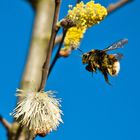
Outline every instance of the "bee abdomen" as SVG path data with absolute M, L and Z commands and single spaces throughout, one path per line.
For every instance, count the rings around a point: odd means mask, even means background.
M 112 66 L 111 66 L 107 68 L 108 72 L 111 76 L 117 76 L 120 70 L 120 63 L 121 62 L 117 61 L 113 63 Z

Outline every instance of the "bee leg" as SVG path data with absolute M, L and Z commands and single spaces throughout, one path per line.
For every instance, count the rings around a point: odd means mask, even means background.
M 95 64 L 90 62 L 90 66 L 92 70 L 92 71 L 96 73 L 97 69 L 95 66 Z
M 92 70 L 90 66 L 91 65 L 87 65 L 85 68 L 87 71 L 92 72 Z
M 111 85 L 110 81 L 109 83 L 108 74 L 105 72 L 103 72 L 104 77 L 106 82 L 110 85 Z
M 97 68 L 95 66 L 94 71 L 97 75 Z

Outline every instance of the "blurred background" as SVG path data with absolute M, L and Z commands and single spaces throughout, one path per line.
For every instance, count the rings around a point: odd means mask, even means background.
M 116 41 L 123 38 L 128 38 L 129 42 L 123 49 L 116 50 L 113 52 L 120 52 L 124 54 L 124 58 L 121 62 L 121 71 L 117 77 L 108 77 L 113 86 L 109 86 L 105 81 L 101 73 L 95 74 L 92 77 L 91 73 L 87 72 L 82 64 L 80 55 L 82 54 L 78 51 L 73 51 L 71 55 L 67 58 L 63 58 L 58 61 L 49 78 L 48 82 L 47 90 L 54 90 L 58 91 L 57 97 L 62 99 L 62 109 L 64 114 L 63 118 L 64 122 L 58 129 L 58 131 L 50 133 L 47 137 L 43 138 L 37 137 L 37 140 L 45 139 L 50 140 L 118 140 L 140 140 L 140 91 L 139 87 L 140 71 L 140 42 L 140 26 L 140 1 L 134 0 L 133 2 L 121 8 L 110 15 L 98 25 L 91 28 L 87 31 L 83 40 L 82 40 L 80 48 L 85 52 L 89 51 L 94 48 L 102 49 Z M 0 9 L 0 65 L 1 63 L 0 72 L 0 114 L 9 121 L 12 121 L 12 117 L 9 114 L 15 106 L 16 102 L 15 92 L 19 85 L 25 64 L 29 46 L 35 14 L 29 3 L 23 0 L 1 0 Z M 74 5 L 76 0 L 70 0 L 68 1 L 62 1 L 61 7 L 60 18 L 63 18 L 67 13 L 69 3 L 70 4 Z M 0 140 L 7 140 L 6 131 L 0 123 Z M 94 2 L 98 2 L 107 7 L 111 3 L 117 0 L 97 0 Z M 87 3 L 87 0 L 83 1 Z

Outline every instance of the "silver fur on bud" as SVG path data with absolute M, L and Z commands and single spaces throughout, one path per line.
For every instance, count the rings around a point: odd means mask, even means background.
M 38 134 L 46 134 L 52 131 L 52 130 L 56 130 L 60 123 L 61 122 L 63 122 L 61 118 L 62 112 L 59 107 L 61 106 L 60 104 L 60 100 L 55 98 L 54 93 L 54 91 L 40 92 L 29 92 L 22 90 L 18 89 L 17 92 L 18 92 L 17 96 L 22 98 L 21 99 L 17 104 L 17 107 L 15 108 L 11 114 L 13 115 L 13 116 L 20 124 L 29 128 L 29 130 L 33 131 L 33 133 Z

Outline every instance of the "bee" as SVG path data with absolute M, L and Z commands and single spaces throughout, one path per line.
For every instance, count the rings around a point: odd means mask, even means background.
M 124 54 L 119 53 L 113 54 L 107 54 L 108 51 L 111 51 L 119 48 L 123 48 L 123 47 L 127 42 L 128 44 L 128 40 L 126 39 L 122 39 L 114 43 L 106 48 L 102 50 L 95 49 L 83 54 L 82 57 L 82 63 L 87 65 L 86 66 L 85 69 L 88 71 L 93 73 L 94 72 L 96 73 L 98 69 L 101 73 L 102 73 L 106 82 L 111 85 L 108 78 L 108 73 L 111 76 L 117 76 L 120 70 L 120 62 L 118 62 L 122 59 L 123 55 Z

